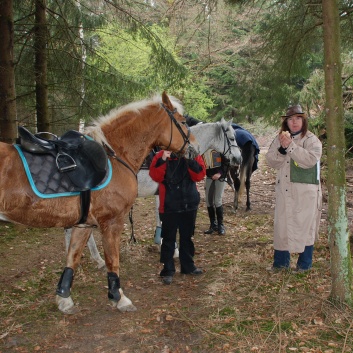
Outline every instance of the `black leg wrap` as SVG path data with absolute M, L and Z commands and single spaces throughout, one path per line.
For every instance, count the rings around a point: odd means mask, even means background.
M 120 280 L 117 274 L 113 272 L 108 272 L 108 289 L 109 287 L 108 294 L 108 298 L 112 300 L 119 301 L 121 298 L 121 296 L 119 291 L 120 287 Z
M 74 271 L 72 268 L 66 267 L 65 268 L 62 274 L 56 289 L 56 294 L 60 296 L 60 297 L 67 298 L 69 297 L 74 275 Z

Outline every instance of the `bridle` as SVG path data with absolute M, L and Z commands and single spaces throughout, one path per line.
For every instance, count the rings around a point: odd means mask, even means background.
M 227 133 L 226 129 L 222 126 L 221 127 L 225 137 L 224 142 L 224 146 L 223 153 L 221 153 L 225 156 L 228 152 L 230 152 L 232 147 L 238 147 L 239 149 L 239 146 L 235 144 L 232 144 L 227 135 Z M 226 145 L 227 143 L 227 147 Z
M 172 142 L 173 134 L 173 122 L 177 128 L 182 136 L 184 141 L 183 145 L 180 149 L 176 154 L 180 154 L 181 152 L 187 144 L 190 145 L 190 141 L 189 139 L 191 132 L 190 133 L 190 128 L 186 125 L 188 132 L 187 136 L 183 130 L 179 123 L 175 118 L 174 115 L 177 111 L 177 108 L 172 111 L 170 111 L 162 102 L 161 105 L 163 108 L 167 113 L 170 118 L 171 122 L 171 128 L 170 141 L 168 146 L 166 149 L 168 150 Z M 116 155 L 115 151 L 109 146 L 104 143 L 103 143 L 108 155 L 120 162 L 122 164 L 133 173 L 137 180 L 137 175 L 133 169 L 124 161 Z
M 177 111 L 176 107 L 173 111 L 172 111 L 167 108 L 162 102 L 161 105 L 163 108 L 167 113 L 170 118 L 171 122 L 171 128 L 170 141 L 168 147 L 165 149 L 168 150 L 172 142 L 173 134 L 173 122 L 175 126 L 176 126 L 183 138 L 184 142 L 182 146 L 178 152 L 176 152 L 176 154 L 180 154 L 187 144 L 190 145 L 190 141 L 189 138 L 191 133 L 188 125 L 185 125 L 188 131 L 187 136 L 184 132 L 179 122 L 175 119 L 174 115 Z
M 226 163 L 222 163 L 226 165 L 226 170 L 224 174 L 224 176 L 226 177 L 218 179 L 221 181 L 225 180 L 228 174 L 230 167 L 229 159 L 226 156 L 227 153 L 230 152 L 232 147 L 239 147 L 238 145 L 232 144 L 227 135 L 227 133 L 226 129 L 222 126 L 221 126 L 224 136 L 224 144 L 223 153 L 220 154 L 225 158 L 227 162 Z

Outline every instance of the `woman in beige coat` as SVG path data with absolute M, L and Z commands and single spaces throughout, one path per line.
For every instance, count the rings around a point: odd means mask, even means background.
M 286 115 L 282 116 L 282 123 L 280 133 L 276 136 L 269 149 L 266 158 L 268 165 L 277 170 L 277 176 L 275 189 L 276 197 L 274 225 L 274 261 L 271 269 L 290 268 L 290 253 L 299 253 L 296 270 L 301 271 L 308 271 L 312 266 L 313 246 L 318 234 L 319 224 L 321 216 L 322 196 L 320 181 L 320 160 L 322 153 L 322 145 L 319 139 L 308 130 L 308 121 L 300 105 L 295 105 L 288 108 Z

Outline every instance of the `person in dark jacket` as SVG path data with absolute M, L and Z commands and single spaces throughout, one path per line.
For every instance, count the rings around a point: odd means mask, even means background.
M 179 256 L 181 273 L 186 274 L 198 275 L 204 272 L 195 266 L 194 261 L 195 248 L 192 239 L 194 233 L 197 211 L 200 201 L 200 195 L 196 183 L 202 180 L 205 176 L 205 166 L 202 158 L 200 155 L 191 160 L 183 157 L 177 157 L 174 153 L 165 150 L 157 153 L 153 159 L 151 164 L 149 173 L 152 179 L 159 183 L 159 197 L 160 201 L 159 212 L 162 225 L 162 231 L 161 235 L 162 239 L 160 261 L 164 266 L 160 274 L 164 284 L 171 284 L 175 271 L 175 266 L 173 257 L 174 253 L 177 231 L 179 230 L 180 239 Z

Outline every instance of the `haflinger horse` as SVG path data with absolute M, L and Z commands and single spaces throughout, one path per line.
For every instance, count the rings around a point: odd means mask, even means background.
M 76 311 L 71 295 L 71 290 L 74 274 L 79 264 L 83 250 L 91 233 L 91 227 L 99 227 L 101 232 L 108 280 L 108 297 L 120 311 L 133 311 L 137 309 L 124 294 L 120 286 L 119 270 L 120 266 L 119 262 L 120 240 L 125 218 L 132 206 L 137 195 L 137 174 L 145 158 L 155 145 L 184 155 L 188 158 L 194 158 L 199 152 L 198 145 L 185 123 L 182 104 L 176 99 L 164 93 L 152 98 L 129 104 L 95 120 L 92 125 L 85 130 L 85 134 L 108 148 L 109 159 L 112 167 L 111 181 L 104 188 L 92 192 L 89 212 L 84 227 L 75 226 L 80 218 L 80 196 L 41 198 L 34 193 L 28 180 L 19 155 L 14 145 L 0 143 L 0 220 L 16 223 L 38 228 L 43 227 L 48 228 L 53 227 L 68 228 L 73 227 L 67 255 L 66 266 L 59 281 L 56 292 L 56 300 L 59 310 L 65 313 L 72 313 Z
M 237 169 L 242 162 L 241 152 L 237 144 L 235 137 L 235 132 L 232 127 L 232 121 L 226 122 L 223 118 L 221 122 L 211 123 L 204 123 L 189 127 L 191 131 L 197 140 L 200 148 L 200 154 L 202 154 L 209 149 L 213 149 L 224 155 L 229 161 L 229 168 L 236 167 Z M 138 197 L 147 197 L 155 195 L 158 193 L 158 184 L 150 178 L 148 169 L 142 169 L 137 173 L 138 181 Z M 97 263 L 99 268 L 104 267 L 104 262 L 99 253 L 93 234 L 91 234 L 87 243 L 91 256 Z M 156 195 L 156 203 L 155 214 L 156 218 L 155 243 L 160 244 L 161 240 L 160 236 L 161 230 L 161 225 L 158 208 L 159 204 L 159 199 Z M 67 247 L 70 242 L 71 229 L 65 229 L 65 235 Z M 174 257 L 177 257 L 178 250 L 176 246 L 176 252 Z

